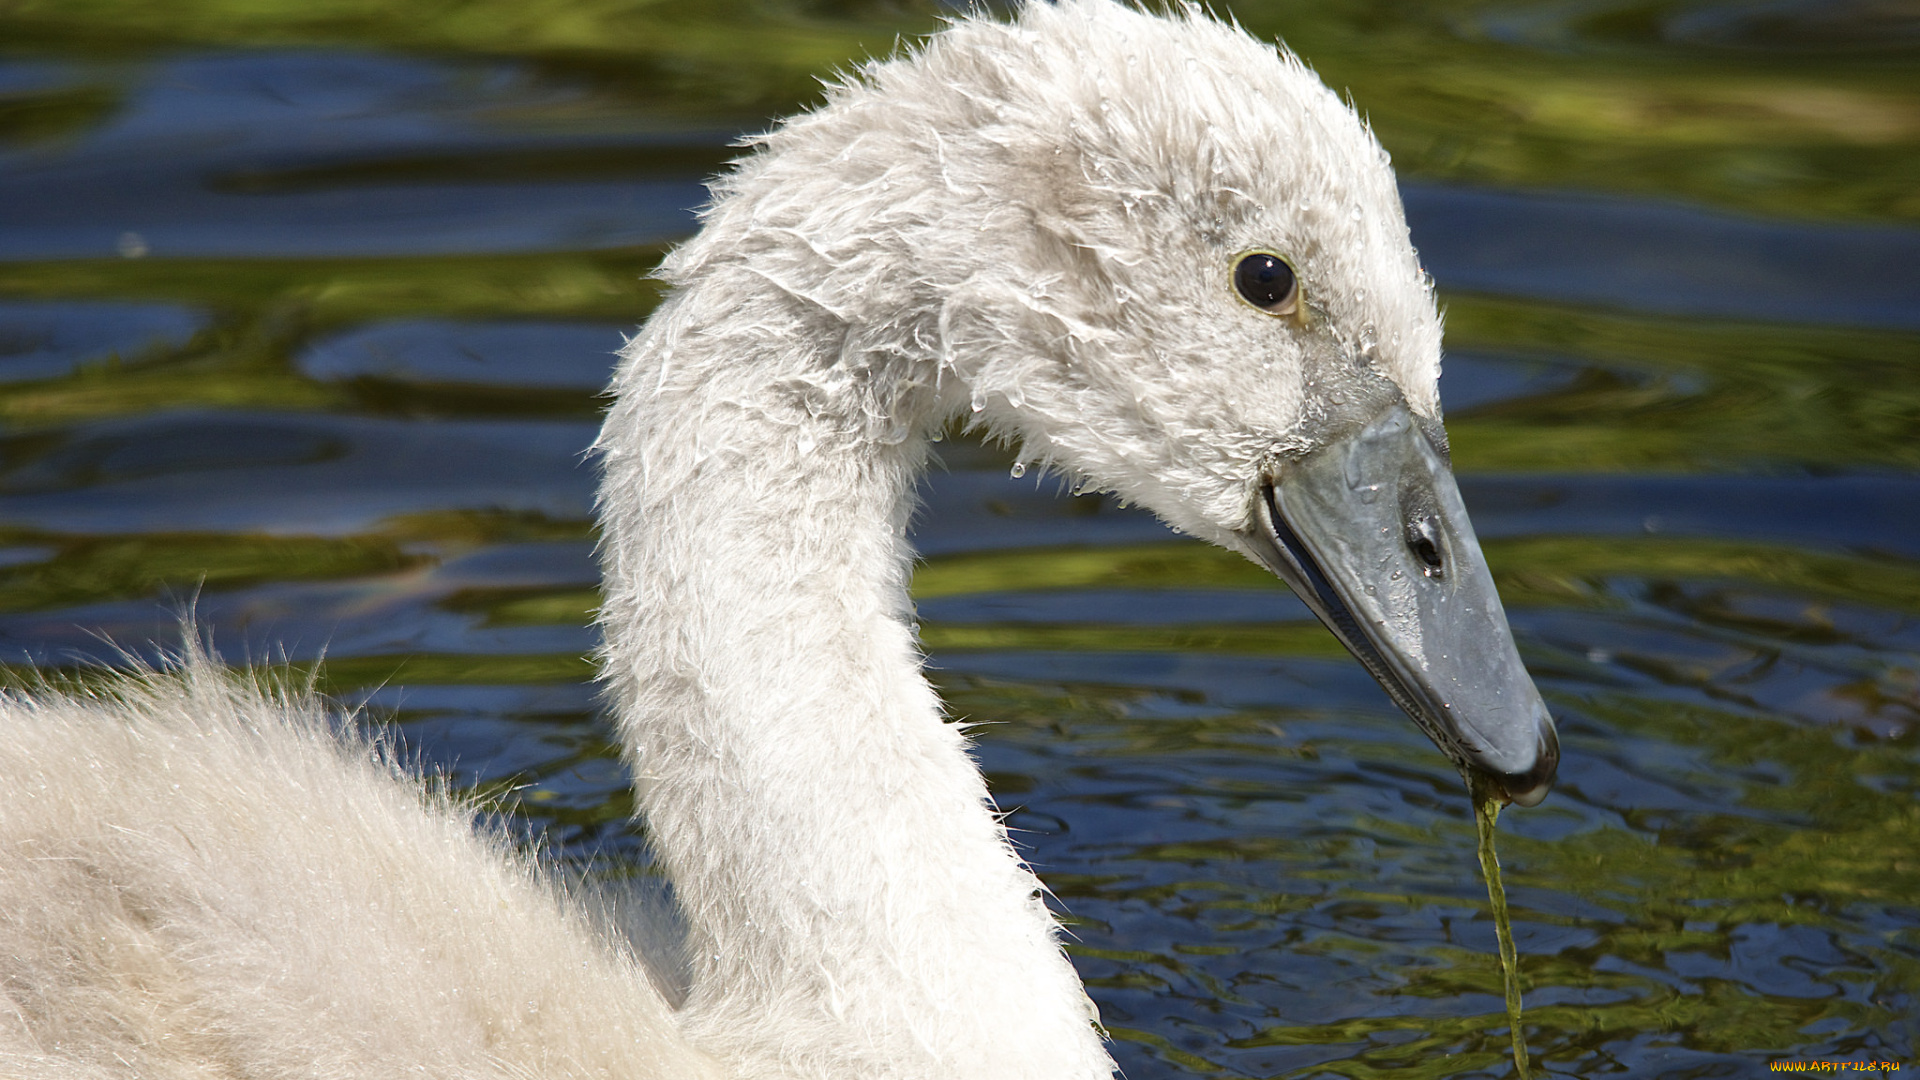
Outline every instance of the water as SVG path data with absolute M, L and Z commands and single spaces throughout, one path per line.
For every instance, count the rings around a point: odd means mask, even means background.
M 1920 242 L 1920 21 L 1904 3 L 1675 0 L 1394 5 L 1303 0 L 1231 6 L 1250 28 L 1285 37 L 1366 110 L 1402 171 L 1415 239 L 1448 307 L 1445 395 L 1462 485 L 1526 657 L 1563 726 L 1563 781 L 1543 807 L 1509 814 L 1503 843 L 1535 1071 L 1561 1075 L 1750 1076 L 1779 1059 L 1920 1060 Z M 355 1 L 122 3 L 13 6 L 0 16 L 0 660 L 57 667 L 172 633 L 173 610 L 190 597 L 230 658 L 326 660 L 326 686 L 395 718 L 412 746 L 485 794 L 514 794 L 529 826 L 573 860 L 617 870 L 642 854 L 588 679 L 594 588 L 586 447 L 612 352 L 657 298 L 643 272 L 680 235 L 728 141 L 814 94 L 814 76 L 932 23 L 935 10 L 875 2 L 722 4 L 496 0 L 413 11 Z M 1014 471 L 1006 454 L 952 438 L 914 535 L 928 559 L 914 583 L 935 678 L 956 712 L 982 723 L 981 763 L 1074 932 L 1073 950 L 1130 1076 L 1495 1077 L 1511 1074 L 1494 923 L 1474 871 L 1473 812 L 1453 770 L 1284 589 L 1244 561 L 1173 538 L 1148 517 Z

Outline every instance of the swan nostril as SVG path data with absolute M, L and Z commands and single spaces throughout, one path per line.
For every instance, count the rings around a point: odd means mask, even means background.
M 1420 538 L 1415 541 L 1414 548 L 1415 552 L 1422 561 L 1430 567 L 1437 570 L 1442 565 L 1440 556 L 1434 544 L 1426 538 Z
M 1444 570 L 1444 558 L 1439 541 L 1438 529 L 1434 520 L 1429 517 L 1420 519 L 1411 525 L 1407 540 L 1409 548 L 1425 567 L 1425 573 L 1429 576 L 1440 576 Z

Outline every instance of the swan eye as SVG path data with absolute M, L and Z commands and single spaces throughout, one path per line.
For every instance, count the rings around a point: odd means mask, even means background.
M 1294 316 L 1299 310 L 1299 284 L 1294 270 L 1285 259 L 1272 252 L 1254 251 L 1241 256 L 1234 269 L 1233 282 L 1237 293 L 1248 303 L 1264 312 L 1277 316 Z

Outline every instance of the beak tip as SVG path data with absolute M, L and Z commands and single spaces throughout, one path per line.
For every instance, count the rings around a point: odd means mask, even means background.
M 1511 802 L 1523 808 L 1529 808 L 1539 805 L 1550 791 L 1556 779 L 1560 753 L 1556 730 L 1550 718 L 1542 716 L 1534 764 L 1525 772 L 1497 775 L 1496 780 Z

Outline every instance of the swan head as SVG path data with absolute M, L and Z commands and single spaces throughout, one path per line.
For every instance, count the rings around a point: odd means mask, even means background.
M 719 187 L 704 236 L 669 262 L 669 276 L 692 273 L 756 243 L 754 272 L 832 323 L 844 377 L 869 384 L 904 356 L 938 403 L 924 414 L 928 428 L 959 417 L 1008 441 L 1027 459 L 1152 510 L 1177 529 L 1242 552 L 1282 576 L 1460 768 L 1490 775 L 1515 803 L 1537 804 L 1552 783 L 1559 757 L 1553 723 L 1522 663 L 1450 471 L 1438 393 L 1442 332 L 1432 288 L 1412 246 L 1388 157 L 1360 118 L 1295 57 L 1194 11 L 1156 17 L 1104 0 L 1028 4 L 1012 23 L 962 18 L 912 56 L 874 65 L 831 95 L 828 106 L 780 128 Z

